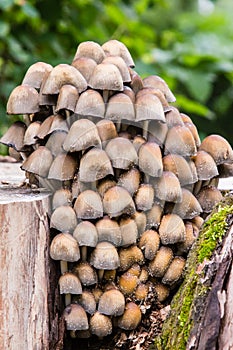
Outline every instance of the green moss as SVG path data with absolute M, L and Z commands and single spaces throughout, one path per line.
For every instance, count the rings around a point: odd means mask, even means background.
M 174 297 L 171 304 L 171 311 L 169 316 L 164 323 L 161 336 L 156 339 L 155 344 L 155 348 L 158 350 L 185 350 L 193 324 L 193 314 L 196 304 L 194 306 L 193 299 L 197 303 L 202 306 L 204 302 L 206 293 L 209 291 L 209 285 L 201 283 L 201 278 L 203 275 L 196 273 L 198 265 L 206 259 L 210 259 L 218 243 L 220 243 L 226 232 L 228 225 L 226 220 L 229 214 L 233 214 L 233 206 L 231 201 L 225 205 L 221 204 L 215 209 L 215 211 L 206 222 L 193 248 L 190 252 L 187 262 L 184 280 L 178 291 Z

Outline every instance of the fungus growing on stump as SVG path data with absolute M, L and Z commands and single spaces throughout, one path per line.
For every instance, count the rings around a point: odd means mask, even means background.
M 196 238 L 205 217 L 222 197 L 217 185 L 219 177 L 232 175 L 233 152 L 229 143 L 220 135 L 209 135 L 201 143 L 197 130 L 190 117 L 179 112 L 178 108 L 171 105 L 175 101 L 175 97 L 164 80 L 154 74 L 143 79 L 134 69 L 134 62 L 126 46 L 117 40 L 110 40 L 102 45 L 91 41 L 80 43 L 72 63 L 61 63 L 54 67 L 47 63 L 39 62 L 29 67 L 21 84 L 11 92 L 7 105 L 7 114 L 22 114 L 25 120 L 14 123 L 2 138 L 0 142 L 14 148 L 23 159 L 22 169 L 26 171 L 29 183 L 49 188 L 54 194 L 52 200 L 52 214 L 50 220 L 52 235 L 50 257 L 61 262 L 60 293 L 65 295 L 64 317 L 67 330 L 71 331 L 71 337 L 104 337 L 124 330 L 127 334 L 138 327 L 148 325 L 151 308 L 157 307 L 157 301 L 163 306 L 179 285 L 185 266 L 187 255 Z

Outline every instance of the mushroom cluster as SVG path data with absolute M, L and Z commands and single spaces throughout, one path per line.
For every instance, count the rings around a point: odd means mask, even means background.
M 71 64 L 59 64 L 55 67 L 43 62 L 37 62 L 28 69 L 21 84 L 12 91 L 7 104 L 7 113 L 24 115 L 24 122 L 18 121 L 12 125 L 0 141 L 12 148 L 23 158 L 22 169 L 26 172 L 29 183 L 53 191 L 50 227 L 55 232 L 50 247 L 51 258 L 60 261 L 61 275 L 59 282 L 60 293 L 65 295 L 65 305 L 64 316 L 67 328 L 72 336 L 85 337 L 95 336 L 105 337 L 116 329 L 133 330 L 139 325 L 143 316 L 143 306 L 149 295 L 153 294 L 160 303 L 164 302 L 182 277 L 188 252 L 196 238 L 205 217 L 223 196 L 217 187 L 219 177 L 232 175 L 233 152 L 229 143 L 219 135 L 209 135 L 201 143 L 196 126 L 189 117 L 170 104 L 175 102 L 175 98 L 165 81 L 158 76 L 152 75 L 142 79 L 134 69 L 134 62 L 126 46 L 117 40 L 111 40 L 101 45 L 91 41 L 80 43 Z

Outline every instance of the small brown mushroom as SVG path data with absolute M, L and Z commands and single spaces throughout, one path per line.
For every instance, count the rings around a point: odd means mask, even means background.
M 20 85 L 13 89 L 8 99 L 6 108 L 7 110 L 7 114 L 30 114 L 38 112 L 40 110 L 39 105 L 39 95 L 36 89 L 28 85 Z
M 155 277 L 163 277 L 163 276 L 165 273 L 173 258 L 173 253 L 171 249 L 171 248 L 165 246 L 161 246 L 159 250 L 157 252 L 154 259 L 149 263 L 149 274 Z
M 138 190 L 140 182 L 140 175 L 141 177 L 139 170 L 136 168 L 134 167 L 132 168 L 120 175 L 117 185 L 120 186 L 124 187 L 130 194 L 132 196 Z
M 119 225 L 116 220 L 111 219 L 107 216 L 104 216 L 102 219 L 98 220 L 96 224 L 96 228 L 98 235 L 98 242 L 105 241 L 109 242 L 116 246 L 120 246 L 122 242 L 122 235 L 121 230 Z
M 48 179 L 53 179 L 61 181 L 65 181 L 73 179 L 75 173 L 77 168 L 77 161 L 75 158 L 68 154 L 64 153 L 57 155 L 54 159 L 49 170 L 48 177 Z
M 170 153 L 164 157 L 163 158 L 163 165 L 164 171 L 170 171 L 174 173 L 177 177 L 179 180 L 181 186 L 184 186 L 189 184 L 193 184 L 195 181 L 190 167 L 187 161 L 184 157 L 177 154 Z
M 162 244 L 166 245 L 169 244 L 173 244 L 179 242 L 181 242 L 185 240 L 185 226 L 183 220 L 177 215 L 172 213 L 170 214 L 164 215 L 161 220 L 160 226 L 159 229 L 159 234 Z
M 22 83 L 22 85 L 28 85 L 36 89 L 40 89 L 42 83 L 43 77 L 53 69 L 52 65 L 49 64 L 44 62 L 36 62 L 30 66 L 24 76 Z
M 175 102 L 176 100 L 175 96 L 173 94 L 169 88 L 167 84 L 161 77 L 155 75 L 151 75 L 143 79 L 143 86 L 146 87 L 152 87 L 161 90 L 161 91 L 165 96 L 168 102 Z
M 118 56 L 108 56 L 101 62 L 104 63 L 110 63 L 115 65 L 119 70 L 121 74 L 123 82 L 126 83 L 131 81 L 131 79 L 129 71 L 126 63 L 123 59 L 122 57 Z
M 168 129 L 167 124 L 156 120 L 151 120 L 150 122 L 150 126 L 148 132 L 147 138 L 149 142 L 156 142 L 159 146 L 163 146 L 164 145 Z
M 63 189 L 59 189 L 53 194 L 52 203 L 52 210 L 54 210 L 59 207 L 62 206 L 66 206 L 66 205 L 70 206 L 72 201 L 72 195 L 70 191 L 70 190 L 62 188 Z
M 217 135 L 208 135 L 202 142 L 198 150 L 202 150 L 210 154 L 216 163 L 218 165 L 224 163 L 232 163 L 233 159 L 233 152 L 231 147 L 227 140 L 222 137 L 223 136 Z
M 198 235 L 198 228 L 191 222 L 187 221 L 186 223 L 185 221 L 185 239 L 183 242 L 179 242 L 177 245 L 178 253 L 180 255 L 189 251 L 196 239 Z
M 99 121 L 96 124 L 98 130 L 99 136 L 103 144 L 104 143 L 105 145 L 105 141 L 106 141 L 110 140 L 118 136 L 117 133 L 115 125 L 112 121 L 104 119 Z
M 105 54 L 103 48 L 97 43 L 93 41 L 87 41 L 80 43 L 77 48 L 73 61 L 74 61 L 78 58 L 85 57 L 93 59 L 96 63 L 101 63 L 104 58 L 105 58 Z
M 87 256 L 87 247 L 95 247 L 97 244 L 98 240 L 98 236 L 96 228 L 94 224 L 88 221 L 81 221 L 76 227 L 73 233 L 73 237 L 77 240 L 78 244 L 81 248 L 81 252 L 82 260 L 86 262 Z
M 112 333 L 112 323 L 110 317 L 107 316 L 100 313 L 101 312 L 96 311 L 94 315 L 90 317 L 90 329 L 91 333 L 96 335 L 97 337 L 101 338 L 106 336 Z
M 24 135 L 24 139 L 23 141 L 24 145 L 28 146 L 35 145 L 36 141 L 37 142 L 36 138 L 35 138 L 37 134 L 40 127 L 41 123 L 40 121 L 35 121 L 30 124 L 29 125 L 26 130 Z M 15 140 L 17 140 L 17 139 L 19 135 L 18 134 L 16 138 L 15 136 Z
M 159 226 L 161 219 L 161 218 L 163 211 L 163 207 L 160 205 L 162 204 L 155 203 L 150 210 L 146 213 L 147 221 L 147 228 L 156 228 Z
M 54 228 L 62 232 L 67 232 L 72 233 L 74 230 L 77 224 L 77 220 L 75 212 L 73 208 L 72 207 L 63 205 L 64 206 L 60 206 L 55 209 L 51 216 L 50 223 L 50 227 Z
M 91 76 L 97 64 L 95 60 L 91 58 L 87 57 L 81 57 L 74 59 L 71 65 L 75 67 L 83 76 L 87 82 L 88 83 Z
M 182 200 L 182 192 L 179 180 L 178 179 L 174 173 L 170 171 L 164 171 L 161 177 L 160 178 L 156 178 L 152 180 L 152 184 L 155 190 L 156 196 L 158 198 L 165 201 L 169 202 L 180 203 Z
M 126 46 L 121 42 L 113 39 L 106 42 L 102 45 L 102 47 L 107 57 L 108 56 L 118 56 L 122 57 L 126 64 L 130 67 L 134 67 L 134 63 L 130 53 Z
M 127 170 L 131 165 L 137 164 L 138 160 L 138 157 L 136 152 L 135 149 L 132 144 L 128 139 L 121 137 L 116 137 L 108 142 L 107 146 L 106 146 L 105 150 L 109 157 L 111 161 L 114 168 Z
M 24 151 L 28 148 L 26 147 L 25 146 L 24 139 L 27 128 L 26 124 L 25 123 L 20 121 L 15 121 L 9 128 L 5 134 L 1 137 L 0 142 L 1 143 L 9 147 L 11 147 L 18 152 L 20 151 Z
M 142 145 L 139 150 L 139 169 L 146 174 L 153 177 L 160 177 L 162 174 L 163 167 L 162 162 L 162 156 L 160 148 L 157 143 L 151 142 L 147 142 L 143 144 Z
M 71 112 L 73 112 L 75 111 L 75 107 L 77 103 L 79 96 L 79 95 L 78 91 L 76 87 L 72 85 L 66 84 L 67 85 L 63 85 L 60 89 L 56 106 L 55 111 L 57 113 L 58 113 L 63 110 Z
M 103 200 L 103 204 L 104 212 L 110 217 L 115 217 L 119 216 L 123 214 L 127 214 L 131 215 L 134 214 L 135 210 L 135 206 L 131 196 L 130 195 L 127 190 L 122 187 L 118 186 L 113 186 L 104 193 Z
M 180 155 L 186 157 L 195 155 L 197 151 L 196 144 L 192 134 L 190 130 L 184 125 L 185 126 L 178 125 L 174 126 L 168 130 L 167 136 L 165 142 L 165 148 L 164 153 L 165 155 L 171 153 Z
M 138 233 L 138 237 L 140 237 L 143 232 L 145 231 L 147 222 L 147 218 L 145 213 L 140 211 L 136 211 L 133 215 L 132 218 L 135 222 L 137 226 Z
M 119 288 L 124 295 L 127 296 L 132 294 L 135 290 L 137 286 L 138 282 L 138 278 L 136 275 L 125 272 L 120 276 L 118 280 L 118 284 Z M 122 314 L 124 311 L 123 309 L 123 311 Z
M 134 121 L 135 119 L 135 114 L 133 102 L 131 101 L 130 97 L 123 93 L 116 93 L 116 94 L 109 98 L 106 108 L 105 118 L 109 120 L 117 121 L 121 122 L 121 120 L 129 120 Z
M 134 292 L 134 298 L 135 296 L 136 300 L 141 301 L 145 300 L 147 298 L 149 291 L 149 286 L 148 284 L 140 283 L 139 283 Z
M 52 115 L 46 118 L 42 123 L 37 133 L 36 137 L 40 139 L 44 139 L 45 137 L 49 135 L 53 132 L 58 130 L 67 132 L 68 130 L 68 125 L 66 121 L 63 116 L 62 116 L 58 114 L 56 115 Z
M 85 311 L 81 305 L 75 304 L 70 304 L 65 308 L 64 313 L 63 313 L 66 324 L 66 329 L 69 330 L 87 330 L 89 327 L 88 323 L 88 319 Z
M 135 195 L 134 199 L 137 210 L 140 210 L 145 211 L 151 209 L 154 203 L 154 188 L 149 184 L 141 184 L 138 189 L 138 190 Z
M 180 203 L 176 203 L 173 208 L 173 213 L 178 215 L 183 219 L 191 219 L 198 215 L 202 212 L 202 209 L 198 201 L 191 192 L 186 189 L 183 188 L 182 191 L 182 202 Z
M 158 300 L 161 302 L 165 301 L 167 299 L 169 295 L 170 290 L 169 290 L 168 286 L 166 286 L 163 284 L 158 282 L 154 285 L 154 289 Z
M 213 186 L 204 186 L 197 195 L 197 199 L 200 204 L 202 209 L 204 213 L 209 213 L 213 210 L 214 206 L 220 202 L 223 198 L 222 194 L 220 190 Z
M 98 182 L 97 186 L 97 190 L 101 197 L 102 199 L 106 191 L 112 187 L 116 186 L 116 181 L 115 181 L 110 178 L 105 178 Z
M 172 286 L 181 278 L 185 265 L 186 261 L 183 257 L 177 256 L 175 256 L 165 273 L 162 280 L 162 283 L 165 284 Z
M 211 155 L 204 151 L 200 150 L 199 150 L 196 155 L 194 158 L 193 157 L 196 168 L 199 181 L 200 180 L 208 180 L 218 175 L 218 169 L 216 164 L 214 160 Z
M 65 273 L 61 275 L 58 282 L 59 284 L 60 294 L 66 294 L 65 299 L 65 304 L 66 306 L 70 304 L 71 304 L 71 294 L 82 294 L 82 287 L 79 278 L 74 274 L 70 272 L 65 272 Z
M 78 297 L 73 298 L 74 301 L 78 301 L 76 302 L 81 305 L 86 312 L 91 315 L 93 315 L 96 311 L 96 301 L 94 296 L 92 292 L 88 290 L 84 290 L 81 295 L 76 296 Z
M 73 272 L 75 274 L 78 276 L 83 286 L 90 286 L 97 283 L 97 275 L 95 270 L 89 263 L 85 261 L 81 261 L 74 267 Z
M 81 219 L 94 219 L 99 218 L 103 216 L 103 206 L 102 201 L 100 195 L 96 192 L 92 190 L 85 190 L 79 194 L 74 204 L 74 209 L 78 218 Z
M 136 243 L 138 236 L 138 232 L 136 222 L 131 218 L 121 218 L 119 226 L 120 226 L 121 234 L 121 246 L 128 246 L 132 244 Z
M 133 264 L 137 263 L 141 266 L 144 262 L 144 257 L 142 252 L 140 248 L 135 245 L 133 245 L 131 246 L 126 248 L 122 248 L 119 250 L 120 268 L 123 271 L 125 271 L 129 269 Z
M 151 260 L 154 258 L 159 248 L 160 242 L 160 238 L 158 233 L 154 230 L 146 230 L 141 236 L 138 245 L 139 247 L 143 252 L 146 259 Z
M 110 316 L 119 316 L 123 314 L 124 312 L 125 304 L 125 300 L 124 296 L 119 290 L 115 289 L 111 289 L 104 292 L 100 297 L 98 305 L 98 311 L 102 314 L 104 314 Z
M 178 109 L 172 106 L 170 106 L 170 110 L 165 113 L 166 121 L 166 125 L 167 123 L 168 128 L 172 128 L 172 127 L 177 125 L 184 126 L 184 123 Z
M 125 307 L 125 311 L 123 315 L 120 317 L 118 321 L 118 325 L 121 329 L 130 330 L 136 329 L 139 324 L 140 324 L 141 320 L 141 311 L 138 305 L 133 302 L 128 302 Z
M 23 163 L 21 167 L 23 171 L 24 170 L 31 173 L 38 175 L 42 177 L 47 177 L 51 165 L 53 161 L 53 157 L 50 150 L 48 149 L 44 146 L 39 146 L 34 152 L 30 154 L 30 155 Z
M 67 135 L 67 132 L 64 130 L 54 130 L 50 135 L 45 145 L 51 152 L 54 157 L 58 156 L 59 154 L 64 152 L 63 145 L 65 139 Z
M 84 118 L 94 117 L 95 118 L 104 118 L 105 114 L 105 105 L 102 97 L 100 93 L 97 91 L 90 89 L 87 90 L 81 94 L 77 102 L 75 110 L 75 114 L 76 114 Z

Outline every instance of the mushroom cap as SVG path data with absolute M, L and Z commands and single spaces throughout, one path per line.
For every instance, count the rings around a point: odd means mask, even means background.
M 69 206 L 63 206 L 65 205 L 61 206 L 60 206 L 55 209 L 51 216 L 50 223 L 50 227 L 54 228 L 62 232 L 73 232 L 77 224 L 77 220 L 75 212 L 73 208 Z
M 176 100 L 175 96 L 173 94 L 169 88 L 167 84 L 161 77 L 155 75 L 151 75 L 143 79 L 143 86 L 146 87 L 152 87 L 161 90 L 162 92 L 165 96 L 168 102 L 175 102 Z
M 82 294 L 82 288 L 81 283 L 78 277 L 74 274 L 70 272 L 67 272 L 60 276 L 60 277 L 58 282 L 60 291 L 60 294 Z
M 50 255 L 52 259 L 57 260 L 61 260 L 70 262 L 74 262 L 79 260 L 80 258 L 80 254 L 79 247 L 77 241 L 73 238 L 71 234 L 67 233 L 58 233 L 53 239 L 50 246 Z
M 73 61 L 74 61 L 78 58 L 85 57 L 93 59 L 96 63 L 101 63 L 105 57 L 105 54 L 103 48 L 97 43 L 93 41 L 86 41 L 81 43 L 80 43 L 77 48 Z
M 158 198 L 165 201 L 177 203 L 182 201 L 182 192 L 179 180 L 178 179 L 174 173 L 170 171 L 163 171 L 162 177 L 153 179 L 152 183 L 155 190 L 156 196 Z
M 233 176 L 233 163 L 223 163 L 218 166 L 219 176 L 219 178 L 224 178 Z
M 9 147 L 11 147 L 18 152 L 18 151 L 22 151 L 25 150 L 24 141 L 24 139 L 27 127 L 26 124 L 21 121 L 16 121 L 11 125 L 5 134 L 1 137 L 0 142 L 1 143 Z
M 72 194 L 70 190 L 68 189 L 60 188 L 62 189 L 58 189 L 53 195 L 52 202 L 52 208 L 54 211 L 57 207 L 62 206 L 70 206 L 72 201 Z
M 23 141 L 24 145 L 33 145 L 37 142 L 36 138 L 35 138 L 37 134 L 40 127 L 41 123 L 40 121 L 33 121 L 35 122 L 30 123 L 27 128 L 24 135 L 24 139 Z
M 220 190 L 213 186 L 204 186 L 197 195 L 197 199 L 200 204 L 203 211 L 203 212 L 208 213 L 209 213 L 213 210 L 214 206 L 220 202 L 223 198 L 222 194 Z
M 38 175 L 42 177 L 46 177 L 48 174 L 51 165 L 53 161 L 53 157 L 51 151 L 44 146 L 39 146 L 34 152 L 30 154 L 28 158 L 24 161 L 21 167 L 23 171 L 24 170 L 31 173 Z
M 176 203 L 173 208 L 173 213 L 178 215 L 183 219 L 191 219 L 198 215 L 202 212 L 202 209 L 198 201 L 195 197 L 189 190 L 182 188 L 182 202 L 180 203 Z
M 102 45 L 102 47 L 107 57 L 108 56 L 118 56 L 122 57 L 126 64 L 130 67 L 134 67 L 135 65 L 131 56 L 130 52 L 129 52 L 127 47 L 121 42 L 117 40 L 113 39 L 106 42 Z
M 71 65 L 75 67 L 83 76 L 87 82 L 88 83 L 93 71 L 97 64 L 95 60 L 91 58 L 87 57 L 79 57 L 74 60 Z
M 116 249 L 112 243 L 108 242 L 99 242 L 96 247 L 93 251 L 90 258 L 90 264 L 94 266 L 97 269 L 112 270 L 118 268 L 120 264 L 119 257 Z
M 115 125 L 112 121 L 106 119 L 102 119 L 96 123 L 96 126 L 98 130 L 99 136 L 102 142 L 112 139 L 116 137 L 117 137 L 117 133 Z
M 140 147 L 138 157 L 139 155 L 139 169 L 146 174 L 153 177 L 160 177 L 162 174 L 163 167 L 162 160 L 162 156 L 160 148 L 155 142 L 146 142 Z
M 124 169 L 128 169 L 131 165 L 136 164 L 137 164 L 138 160 L 137 151 L 136 153 L 135 149 L 132 144 L 128 139 L 121 137 L 116 137 L 108 142 L 107 146 L 106 146 L 105 150 L 109 157 L 111 161 L 114 168 Z
M 135 290 L 134 295 L 136 299 L 137 300 L 141 301 L 145 300 L 149 292 L 149 284 L 141 283 L 139 283 Z
M 101 179 L 111 174 L 112 175 L 114 174 L 110 160 L 106 152 L 103 150 L 95 148 L 92 148 L 81 158 L 79 170 L 79 175 L 80 181 L 87 182 L 93 182 Z
M 96 228 L 98 235 L 98 240 L 99 242 L 104 241 L 110 242 L 111 243 L 116 246 L 117 246 L 121 245 L 122 239 L 122 235 L 121 230 L 117 221 L 111 219 L 107 216 L 104 216 L 102 219 L 98 220 L 96 224 Z
M 40 110 L 39 105 L 39 95 L 36 89 L 28 85 L 20 85 L 13 89 L 8 99 L 6 108 L 7 110 L 7 114 L 30 114 L 38 112 Z
M 68 130 L 68 126 L 66 121 L 62 116 L 58 114 L 59 115 L 52 115 L 46 118 L 41 124 L 37 134 L 36 137 L 40 139 L 43 139 L 48 135 L 55 131 L 63 131 L 67 132 Z
M 147 221 L 147 228 L 156 228 L 158 227 L 160 223 L 163 210 L 163 208 L 160 204 L 156 203 L 155 203 L 150 210 L 146 213 Z
M 112 323 L 110 317 L 107 316 L 102 314 L 97 311 L 96 311 L 94 315 L 90 317 L 90 329 L 91 333 L 96 335 L 101 338 L 106 336 L 112 333 Z
M 129 87 L 130 86 L 124 85 L 123 90 L 124 88 L 123 93 L 130 97 L 131 100 L 134 105 L 135 101 L 135 95 L 134 91 Z
M 75 274 L 78 276 L 83 286 L 89 286 L 97 283 L 98 277 L 97 279 L 97 274 L 94 268 L 87 262 L 81 261 L 74 267 L 73 272 Z
M 75 114 L 85 117 L 93 117 L 104 118 L 105 114 L 105 105 L 102 97 L 100 93 L 97 91 L 90 89 L 88 89 L 81 94 L 77 102 L 75 110 Z
M 101 141 L 99 137 L 97 128 L 95 124 L 91 121 L 87 119 L 79 119 L 73 123 L 68 133 L 63 145 L 64 150 L 68 152 L 73 152 L 83 150 L 88 148 L 92 146 L 96 146 L 101 144 Z
M 75 86 L 67 84 L 64 84 L 60 89 L 59 93 L 55 110 L 55 112 L 59 112 L 59 111 L 64 109 L 73 112 L 75 111 L 75 109 L 79 96 L 79 94 L 77 89 Z
M 170 291 L 168 287 L 161 283 L 157 282 L 154 286 L 154 290 L 157 298 L 159 300 L 157 301 L 163 302 L 169 295 L 169 291 Z
M 86 313 L 84 309 L 81 305 L 77 304 L 70 304 L 65 308 L 64 313 L 63 313 L 66 324 L 66 329 L 69 330 L 87 330 L 89 327 L 88 323 L 88 319 Z
M 95 247 L 97 243 L 98 239 L 98 235 L 97 230 L 94 224 L 89 221 L 81 221 L 76 227 L 73 233 L 73 236 L 77 241 L 79 245 L 80 246 L 84 246 Z
M 126 330 L 131 330 L 136 329 L 139 324 L 141 321 L 141 311 L 139 306 L 133 302 L 128 302 L 125 307 L 125 311 L 123 315 L 118 319 L 118 327 L 119 327 Z
M 163 277 L 163 276 L 165 273 L 173 258 L 173 253 L 171 248 L 165 246 L 161 246 L 159 250 L 157 252 L 154 258 L 149 264 L 149 274 L 155 277 Z
M 144 87 L 143 84 L 142 78 L 140 77 L 138 73 L 131 68 L 129 68 L 129 70 L 131 77 L 131 81 L 130 86 L 134 93 L 136 94 Z
M 160 242 L 160 238 L 158 233 L 154 230 L 147 230 L 145 231 L 144 231 L 140 238 L 138 245 L 139 247 L 144 253 L 145 258 L 149 260 L 152 260 L 157 252 L 159 248 Z
M 103 314 L 111 316 L 119 316 L 123 314 L 124 312 L 125 304 L 125 300 L 124 296 L 119 290 L 115 289 L 111 289 L 104 292 L 101 296 L 99 300 L 98 307 L 98 311 Z
M 120 175 L 119 179 L 118 180 L 117 185 L 123 187 L 129 192 L 131 196 L 137 191 L 139 187 L 141 174 L 137 168 L 134 167 L 132 168 Z
M 62 86 L 67 84 L 72 85 L 77 89 L 79 93 L 87 89 L 87 83 L 85 79 L 79 71 L 74 67 L 68 64 L 67 64 L 61 63 L 63 64 L 59 64 L 52 69 L 47 78 L 43 86 L 42 90 L 42 94 L 58 94 Z
M 22 85 L 28 85 L 34 88 L 38 89 L 40 88 L 42 83 L 43 77 L 53 69 L 53 66 L 47 63 L 43 62 L 36 62 L 30 66 L 25 74 L 24 79 L 23 77 Z
M 148 141 L 151 142 L 156 142 L 159 146 L 163 146 L 165 141 L 168 129 L 167 124 L 160 121 L 155 120 L 151 120 L 149 125 L 148 134 Z
M 170 106 L 169 106 L 168 102 L 165 97 L 164 93 L 160 90 L 155 88 L 149 87 L 145 87 L 138 91 L 137 96 L 138 97 L 143 95 L 147 95 L 150 94 L 154 95 L 158 97 L 162 105 L 165 112 L 168 111 L 170 111 L 172 107 Z
M 123 271 L 125 271 L 130 268 L 133 264 L 137 263 L 141 266 L 144 262 L 144 257 L 142 252 L 140 248 L 135 245 L 132 245 L 126 248 L 121 248 L 119 251 L 120 265 L 120 269 Z
M 186 261 L 183 257 L 179 256 L 175 256 L 170 265 L 164 275 L 162 281 L 162 283 L 169 285 L 173 285 L 179 280 L 182 275 L 185 265 Z
M 106 178 L 101 180 L 100 180 L 97 185 L 97 189 L 99 194 L 100 194 L 100 195 L 102 199 L 104 195 L 107 190 L 116 185 L 116 181 L 110 178 Z
M 178 109 L 172 106 L 170 106 L 170 110 L 165 113 L 166 121 L 166 125 L 167 123 L 168 128 L 172 128 L 172 127 L 177 125 L 184 126 L 184 123 L 180 113 Z
M 216 164 L 214 160 L 210 154 L 204 151 L 200 150 L 199 149 L 197 153 L 194 157 L 194 162 L 196 167 L 198 179 L 201 180 L 209 180 L 214 177 L 218 175 L 218 169 Z
M 134 274 L 128 273 L 130 272 L 125 272 L 119 277 L 118 281 L 118 285 L 122 293 L 126 296 L 132 294 L 135 290 L 137 286 L 138 282 L 138 277 Z
M 123 82 L 126 83 L 131 81 L 131 77 L 129 72 L 128 67 L 126 63 L 123 59 L 122 57 L 118 56 L 108 56 L 101 62 L 104 63 L 110 63 L 115 65 L 119 70 L 121 74 Z
M 111 217 L 115 217 L 119 216 L 123 214 L 128 214 L 132 215 L 135 211 L 135 206 L 133 201 L 132 198 L 127 190 L 122 187 L 118 186 L 113 186 L 104 193 L 103 200 L 103 204 L 104 212 Z
M 131 218 L 121 218 L 120 222 L 121 238 L 122 236 L 121 246 L 128 246 L 132 244 L 136 243 L 138 236 L 138 232 L 136 222 Z
M 55 130 L 50 134 L 48 139 L 45 145 L 51 152 L 54 157 L 58 156 L 59 154 L 64 152 L 63 145 L 65 139 L 67 135 L 67 132 L 64 130 Z
M 106 108 L 105 118 L 109 120 L 120 121 L 124 119 L 127 120 L 135 120 L 135 116 L 134 105 L 129 96 L 128 97 L 125 93 L 119 92 L 109 98 Z
M 185 240 L 185 232 L 186 234 L 185 226 L 183 220 L 177 215 L 172 213 L 170 214 L 164 215 L 161 220 L 160 226 L 159 229 L 159 234 L 162 244 L 166 245 L 169 244 L 173 244 L 179 242 L 181 242 Z
M 52 165 L 51 163 L 51 166 L 48 175 L 48 179 L 55 179 L 60 181 L 64 181 L 73 179 L 75 173 L 77 168 L 77 161 L 75 158 L 68 154 L 63 153 L 58 155 L 54 158 Z
M 75 302 L 77 298 L 78 305 L 79 304 L 80 304 L 88 314 L 93 315 L 96 311 L 96 303 L 95 298 L 92 292 L 88 290 L 84 290 L 81 295 L 79 295 L 75 298 Z
M 165 123 L 166 121 L 162 104 L 160 100 L 156 95 L 149 93 L 148 94 L 140 95 L 136 94 L 135 108 L 135 112 L 136 116 L 135 120 L 137 121 L 150 120 L 155 120 L 160 121 Z
M 191 132 L 195 141 L 197 148 L 200 147 L 201 141 L 199 136 L 198 131 L 196 127 L 192 121 L 188 122 L 184 122 L 184 124 Z M 182 117 L 182 112 L 181 115 Z M 182 118 L 184 121 L 183 117 Z
M 164 171 L 170 171 L 174 173 L 177 177 L 179 180 L 181 186 L 184 186 L 189 184 L 193 184 L 195 181 L 192 171 L 186 159 L 182 156 L 177 154 L 172 154 L 172 153 L 163 157 L 162 162 L 163 160 L 163 167 Z
M 171 128 L 168 131 L 164 146 L 165 146 L 164 154 L 170 154 L 168 153 L 178 154 L 185 157 L 192 156 L 196 154 L 197 150 L 195 141 L 193 136 L 190 130 L 184 124 L 183 126 L 179 125 L 176 125 Z
M 145 213 L 141 211 L 136 211 L 132 217 L 134 220 L 137 226 L 138 233 L 138 237 L 140 237 L 143 232 L 144 232 L 146 228 L 147 218 Z
M 179 255 L 183 254 L 188 252 L 195 241 L 198 235 L 198 228 L 191 222 L 187 221 L 186 223 L 185 221 L 185 231 L 186 231 L 185 235 L 185 239 L 184 241 L 177 244 L 178 252 Z
M 99 63 L 95 68 L 89 81 L 89 86 L 94 89 L 101 90 L 110 90 L 123 91 L 123 82 L 120 71 L 119 70 L 114 64 L 106 63 L 107 64 Z
M 222 137 L 223 136 L 217 135 L 208 135 L 202 142 L 199 148 L 199 150 L 201 150 L 205 151 L 210 154 L 216 163 L 218 165 L 224 163 L 232 163 L 233 159 L 233 152 L 231 147 L 227 140 Z
M 98 218 L 103 216 L 103 206 L 102 201 L 100 195 L 96 192 L 92 190 L 85 190 L 79 194 L 74 204 L 74 209 L 78 218 L 81 219 L 93 219 Z

